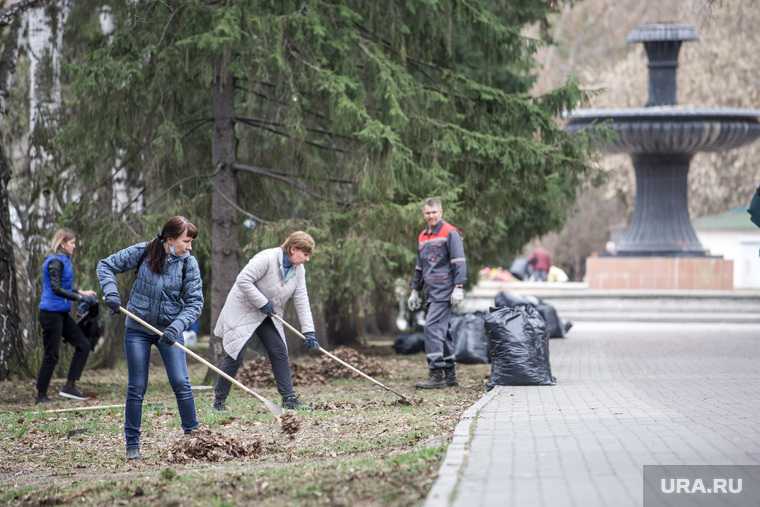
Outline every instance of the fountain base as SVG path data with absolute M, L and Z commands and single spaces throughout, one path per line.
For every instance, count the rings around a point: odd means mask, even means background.
M 733 261 L 717 257 L 644 257 L 610 256 L 608 257 L 589 257 L 586 261 L 586 281 L 590 289 L 658 289 L 687 290 L 691 289 L 708 290 L 733 290 Z

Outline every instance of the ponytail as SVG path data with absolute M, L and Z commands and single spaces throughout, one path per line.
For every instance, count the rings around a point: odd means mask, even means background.
M 173 216 L 164 225 L 161 231 L 146 247 L 146 252 L 147 262 L 150 270 L 159 275 L 163 270 L 167 255 L 164 245 L 165 240 L 179 238 L 186 231 L 188 236 L 195 238 L 198 232 L 197 227 L 183 216 Z

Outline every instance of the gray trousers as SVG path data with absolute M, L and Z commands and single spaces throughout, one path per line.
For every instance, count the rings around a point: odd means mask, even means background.
M 448 332 L 449 328 L 449 322 L 451 311 L 451 305 L 449 301 L 441 302 L 430 302 L 427 310 L 424 330 L 425 340 L 425 350 L 429 368 L 432 369 L 447 368 L 455 366 L 454 357 L 454 346 L 453 339 Z
M 289 366 L 287 349 L 271 319 L 267 317 L 257 329 L 241 350 L 236 360 L 225 352 L 221 362 L 218 367 L 223 371 L 234 378 L 243 362 L 246 349 L 255 335 L 260 339 L 266 350 L 270 360 L 278 391 L 282 397 L 294 394 L 290 367 Z M 228 396 L 232 383 L 218 375 L 214 389 L 216 401 L 224 402 Z

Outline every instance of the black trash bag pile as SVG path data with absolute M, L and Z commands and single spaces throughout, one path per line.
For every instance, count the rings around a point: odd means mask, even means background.
M 549 358 L 549 338 L 544 319 L 533 304 L 519 304 L 514 306 L 507 306 L 495 309 L 485 316 L 485 328 L 488 341 L 488 350 L 491 363 L 491 377 L 487 385 L 489 390 L 496 385 L 553 385 L 557 380 L 552 376 Z
M 413 354 L 424 351 L 424 333 L 420 332 L 421 333 L 411 333 L 399 335 L 394 342 L 393 348 L 397 354 Z
M 458 315 L 453 315 L 450 320 L 449 332 L 453 339 L 455 350 L 455 360 L 459 363 L 469 364 L 488 363 L 488 347 L 484 324 L 484 312 L 475 312 Z
M 523 281 L 527 281 L 530 276 L 530 266 L 526 257 L 519 257 L 514 259 L 514 260 L 510 266 L 509 271 L 513 276 L 519 280 Z
M 513 307 L 520 304 L 529 304 L 535 306 L 546 322 L 548 332 L 550 338 L 562 338 L 566 337 L 566 330 L 569 330 L 572 324 L 567 324 L 561 320 L 554 306 L 534 296 L 520 296 L 505 292 L 499 292 L 495 299 L 495 305 L 497 308 L 504 307 Z

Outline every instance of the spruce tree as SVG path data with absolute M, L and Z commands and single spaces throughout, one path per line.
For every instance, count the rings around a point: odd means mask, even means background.
M 109 2 L 117 26 L 109 38 L 95 28 L 99 1 L 76 1 L 68 22 L 78 29 L 68 31 L 66 118 L 58 138 L 61 153 L 84 181 L 100 181 L 104 172 L 120 163 L 141 174 L 147 206 L 145 223 L 156 224 L 160 217 L 178 210 L 194 217 L 202 227 L 199 257 L 203 265 L 213 323 L 240 266 L 239 245 L 246 244 L 246 255 L 281 242 L 286 233 L 300 227 L 314 234 L 318 247 L 308 270 L 312 302 L 323 310 L 330 336 L 344 341 L 361 332 L 361 319 L 373 316 L 368 301 L 391 301 L 394 279 L 412 274 L 422 198 L 435 195 L 444 199 L 447 218 L 463 230 L 472 279 L 478 266 L 504 260 L 529 238 L 560 226 L 589 163 L 584 141 L 564 134 L 557 119 L 561 111 L 573 107 L 582 96 L 572 83 L 541 97 L 530 96 L 534 51 L 543 41 L 522 35 L 527 26 L 545 24 L 556 2 L 533 0 L 511 2 L 487 0 L 323 1 L 256 0 L 218 1 Z M 96 215 L 83 200 L 69 215 L 91 229 L 119 227 L 111 216 Z M 122 242 L 93 248 L 93 256 L 109 253 L 139 238 L 122 236 Z M 245 219 L 252 233 L 239 226 Z

